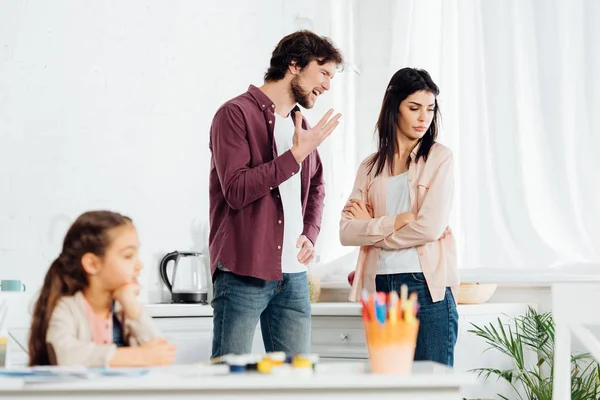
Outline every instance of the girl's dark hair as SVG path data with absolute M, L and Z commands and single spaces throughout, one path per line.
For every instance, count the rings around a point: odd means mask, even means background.
M 69 229 L 65 237 L 61 254 L 51 265 L 45 277 L 41 291 L 34 308 L 29 340 L 29 366 L 50 365 L 46 339 L 49 323 L 53 312 L 60 299 L 64 296 L 70 296 L 86 288 L 88 284 L 88 277 L 80 261 L 85 253 L 90 253 L 102 257 L 110 243 L 109 233 L 111 229 L 132 223 L 131 219 L 114 212 L 106 211 L 90 211 L 79 216 Z
M 300 30 L 284 37 L 277 45 L 272 54 L 270 62 L 270 66 L 266 72 L 264 78 L 265 82 L 274 81 L 278 81 L 283 79 L 292 61 L 295 61 L 297 66 L 304 69 L 311 61 L 316 60 L 321 65 L 334 61 L 338 66 L 342 66 L 344 62 L 342 54 L 334 45 L 330 39 L 316 34 L 308 30 Z
M 387 162 L 392 174 L 394 156 L 398 146 L 396 135 L 399 122 L 400 104 L 410 95 L 419 91 L 427 91 L 436 96 L 434 114 L 431 124 L 425 134 L 420 140 L 420 144 L 415 161 L 422 157 L 426 161 L 430 150 L 437 138 L 438 128 L 438 117 L 440 113 L 437 100 L 439 89 L 426 70 L 412 68 L 402 68 L 392 76 L 383 99 L 381 110 L 378 118 L 376 131 L 379 135 L 378 150 L 368 162 L 369 174 L 375 166 L 376 171 L 375 176 L 380 174 Z M 407 160 L 407 166 L 410 165 L 411 159 L 410 154 Z

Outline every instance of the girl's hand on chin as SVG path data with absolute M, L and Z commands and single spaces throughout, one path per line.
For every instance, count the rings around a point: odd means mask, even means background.
M 125 299 L 132 297 L 134 298 L 138 296 L 140 292 L 141 288 L 138 283 L 129 283 L 119 288 L 113 292 L 113 298 L 120 302 Z
M 138 301 L 137 297 L 140 291 L 140 285 L 136 283 L 130 283 L 116 290 L 113 294 L 113 299 L 120 303 L 127 317 L 132 319 L 137 320 L 141 312 L 142 307 L 140 302 Z

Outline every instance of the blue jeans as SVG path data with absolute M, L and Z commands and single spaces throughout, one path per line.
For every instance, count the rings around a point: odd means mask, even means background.
M 220 271 L 215 283 L 213 299 L 211 303 L 213 310 L 213 335 L 212 358 L 228 354 L 251 354 L 254 333 L 258 322 L 260 320 L 264 346 L 267 352 L 282 351 L 288 354 L 306 353 L 310 352 L 311 314 L 308 279 L 306 272 L 283 274 L 283 281 L 269 281 L 237 275 L 233 273 Z
M 424 360 L 437 362 L 453 367 L 454 357 L 454 348 L 457 340 L 458 330 L 458 314 L 451 290 L 447 287 L 444 300 L 433 303 L 423 273 L 402 273 L 400 274 L 376 275 L 376 290 L 383 292 L 400 291 L 401 284 L 407 284 L 409 293 L 416 291 L 420 305 L 418 316 L 420 323 L 414 359 L 420 361 Z

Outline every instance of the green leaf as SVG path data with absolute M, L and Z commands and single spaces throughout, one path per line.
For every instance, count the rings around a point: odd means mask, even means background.
M 484 351 L 497 351 L 508 356 L 512 359 L 514 368 L 501 370 L 493 368 L 478 368 L 470 371 L 487 380 L 492 377 L 506 381 L 513 389 L 515 397 L 520 399 L 537 400 L 552 400 L 552 386 L 555 334 L 555 327 L 553 318 L 550 312 L 540 314 L 530 306 L 525 314 L 512 318 L 507 316 L 509 323 L 503 322 L 500 318 L 482 327 L 471 323 L 472 328 L 468 332 L 484 339 L 488 347 Z M 571 355 L 571 391 L 573 400 L 583 400 L 600 399 L 600 364 L 590 355 L 586 353 Z M 538 354 L 536 362 L 528 366 L 525 357 L 526 351 L 532 350 Z M 500 398 L 508 400 L 508 397 L 498 394 Z M 520 389 L 525 397 L 520 396 Z

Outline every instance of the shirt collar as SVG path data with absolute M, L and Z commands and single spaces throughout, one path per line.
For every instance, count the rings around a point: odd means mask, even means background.
M 248 89 L 248 93 L 254 98 L 259 108 L 263 111 L 268 108 L 271 108 L 274 112 L 275 106 L 273 102 L 272 102 L 270 98 L 257 87 L 251 84 Z
M 259 108 L 263 111 L 269 108 L 274 112 L 275 110 L 275 105 L 269 97 L 257 87 L 253 85 L 249 85 L 248 92 L 255 100 Z M 300 110 L 299 106 L 295 105 L 291 111 L 289 115 L 293 117 L 295 112 Z

